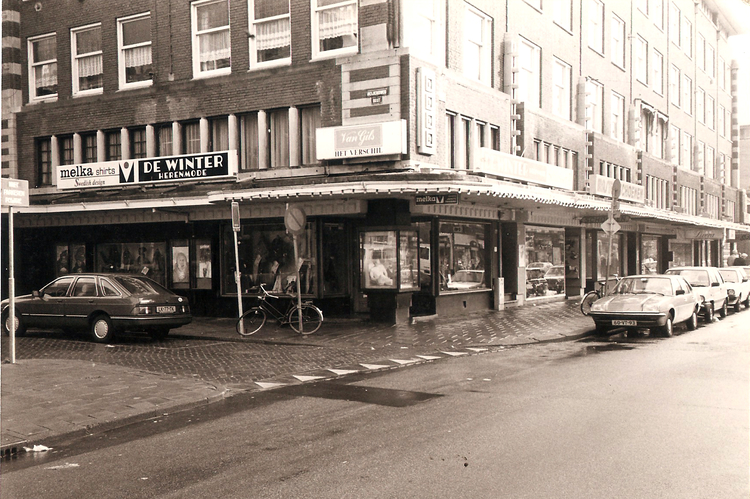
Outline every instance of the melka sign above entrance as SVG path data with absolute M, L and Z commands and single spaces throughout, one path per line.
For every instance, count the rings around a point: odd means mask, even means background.
M 211 180 L 237 176 L 238 164 L 236 151 L 222 151 L 216 152 L 166 157 L 146 158 L 71 165 L 56 166 L 57 189 L 78 189 L 126 186 L 135 184 Z

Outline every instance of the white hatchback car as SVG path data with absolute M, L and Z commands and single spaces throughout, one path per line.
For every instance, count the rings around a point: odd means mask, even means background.
M 726 282 L 728 289 L 729 306 L 733 307 L 735 312 L 739 312 L 743 303 L 746 307 L 750 306 L 750 281 L 743 267 L 725 267 L 718 270 Z
M 728 288 L 717 267 L 707 267 L 693 266 L 691 267 L 675 267 L 668 269 L 665 273 L 669 275 L 681 275 L 697 291 L 701 298 L 703 316 L 706 322 L 712 322 L 713 320 L 715 311 L 718 311 L 721 317 L 726 317 L 728 310 Z

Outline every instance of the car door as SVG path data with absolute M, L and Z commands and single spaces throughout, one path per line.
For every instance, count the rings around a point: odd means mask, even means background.
M 71 291 L 65 301 L 65 327 L 79 329 L 88 327 L 88 316 L 98 307 L 97 302 L 99 293 L 95 276 L 83 276 L 76 279 Z
M 694 299 L 692 293 L 688 288 L 688 284 L 684 280 L 679 278 L 674 278 L 672 281 L 674 291 L 675 315 L 675 323 L 681 322 L 688 319 L 692 314 L 694 307 Z
M 50 283 L 41 290 L 39 298 L 34 298 L 24 303 L 18 307 L 24 322 L 27 327 L 62 327 L 62 323 L 64 319 L 64 308 L 65 298 L 71 285 L 74 280 L 74 276 L 64 276 Z

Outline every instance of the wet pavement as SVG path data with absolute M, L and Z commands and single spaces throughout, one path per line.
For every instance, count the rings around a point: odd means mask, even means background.
M 235 331 L 235 320 L 227 318 L 196 318 L 192 324 L 175 330 L 163 341 L 155 341 L 142 334 L 123 335 L 108 346 L 91 342 L 83 335 L 68 335 L 55 331 L 30 331 L 16 340 L 16 364 L 9 364 L 9 339 L 2 337 L 1 434 L 0 447 L 5 457 L 65 436 L 84 435 L 94 428 L 105 429 L 205 404 L 248 391 L 271 389 L 291 389 L 306 382 L 401 367 L 463 355 L 472 355 L 515 346 L 580 338 L 593 332 L 593 320 L 581 315 L 577 300 L 566 301 L 481 312 L 455 318 L 437 317 L 423 319 L 407 325 L 390 326 L 359 319 L 326 319 L 321 329 L 313 335 L 300 336 L 288 328 L 268 324 L 252 337 L 240 337 Z

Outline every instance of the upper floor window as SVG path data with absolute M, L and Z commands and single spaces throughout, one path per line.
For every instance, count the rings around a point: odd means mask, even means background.
M 59 154 L 59 160 L 61 165 L 70 165 L 74 164 L 74 140 L 72 134 L 67 136 L 61 136 L 58 138 Z
M 481 12 L 467 4 L 465 8 L 464 39 L 464 48 L 463 59 L 464 73 L 467 77 L 478 80 L 486 84 L 491 84 L 491 71 L 492 61 L 491 56 L 492 20 Z
M 586 83 L 586 129 L 603 133 L 603 111 L 604 89 L 603 85 L 589 78 Z
M 680 99 L 681 99 L 680 83 L 681 75 L 680 69 L 676 65 L 671 65 L 670 68 L 669 90 L 671 102 L 674 106 L 680 107 L 681 103 Z
M 358 17 L 357 0 L 312 0 L 312 38 L 313 58 L 317 57 L 356 53 L 358 49 Z
M 229 139 L 228 120 L 227 116 L 218 117 L 209 119 L 209 145 L 208 150 L 213 152 L 220 151 L 224 151 L 229 149 Z
M 156 156 L 168 156 L 175 155 L 173 148 L 173 129 L 172 124 L 167 124 L 156 127 Z
M 56 37 L 55 33 L 28 40 L 29 82 L 29 96 L 30 100 L 44 99 L 57 97 L 58 88 L 57 73 L 57 58 Z
M 718 69 L 717 67 L 719 89 L 726 90 L 726 64 L 725 60 L 721 57 L 719 57 L 718 61 Z
M 644 39 L 637 35 L 634 39 L 635 65 L 636 78 L 643 84 L 648 84 L 648 44 Z
M 429 60 L 437 64 L 445 66 L 445 27 L 441 15 L 445 10 L 442 0 L 410 0 L 401 4 L 404 11 L 404 18 L 411 20 L 403 26 L 404 45 L 410 49 L 410 53 L 418 57 Z
M 259 161 L 259 133 L 258 112 L 255 112 L 241 115 L 239 119 L 240 130 L 239 149 L 240 170 L 257 170 L 260 168 Z
M 682 87 L 682 100 L 681 104 L 683 109 L 687 114 L 692 115 L 693 101 L 693 90 L 692 79 L 686 75 L 683 74 Z
M 682 18 L 681 41 L 681 45 L 685 53 L 688 57 L 692 58 L 693 54 L 693 50 L 692 45 L 693 41 L 692 32 L 692 23 L 684 15 Z
M 705 118 L 706 120 L 705 111 L 705 91 L 699 87 L 696 92 L 696 115 L 699 122 L 704 124 L 706 123 Z
M 105 132 L 105 160 L 108 161 L 122 160 L 121 136 L 121 132 L 117 130 L 115 131 L 111 131 Z
M 694 169 L 693 161 L 694 161 L 693 141 L 693 137 L 688 133 L 683 131 L 681 143 L 680 164 L 682 168 L 690 170 Z
M 267 112 L 268 120 L 268 139 L 270 158 L 269 164 L 271 168 L 290 166 L 290 160 L 289 151 L 290 147 L 289 126 L 289 111 L 287 107 L 283 109 L 274 110 Z
M 711 95 L 706 95 L 705 110 L 706 120 L 706 124 L 711 130 L 715 129 L 715 100 Z
M 715 68 L 715 51 L 714 47 L 709 44 L 707 44 L 706 48 L 706 52 L 705 56 L 706 62 L 705 62 L 707 74 L 712 78 L 714 78 L 716 73 Z
M 101 25 L 95 25 L 71 30 L 72 73 L 73 95 L 78 95 L 102 92 L 103 82 L 103 75 L 101 37 Z
M 611 22 L 611 59 L 614 64 L 621 68 L 625 69 L 625 41 L 626 37 L 625 26 L 625 22 L 617 16 L 613 14 Z
M 696 42 L 696 61 L 699 68 L 704 71 L 706 70 L 705 47 L 705 39 L 702 35 L 698 35 Z
M 51 150 L 51 138 L 47 137 L 48 138 L 37 139 L 36 144 L 37 181 L 37 187 L 51 184 L 52 173 Z
M 553 12 L 553 21 L 557 24 L 568 31 L 572 31 L 572 0 L 557 0 L 552 2 Z
M 653 0 L 652 3 L 653 8 L 651 13 L 651 17 L 654 23 L 659 29 L 664 30 L 664 7 L 663 0 Z
M 675 45 L 679 46 L 680 44 L 681 11 L 673 1 L 670 5 L 669 20 L 669 38 Z
M 604 53 L 604 4 L 599 0 L 589 0 L 588 19 L 588 43 L 589 47 L 600 53 Z
M 553 66 L 553 113 L 562 118 L 569 120 L 571 119 L 571 105 L 572 95 L 571 91 L 572 73 L 571 66 L 557 59 L 554 59 Z
M 625 99 L 622 95 L 612 92 L 611 97 L 611 132 L 610 134 L 613 139 L 624 142 L 625 138 Z
M 200 123 L 196 121 L 183 124 L 183 136 L 184 154 L 195 154 L 201 152 Z
M 300 108 L 300 143 L 301 165 L 309 165 L 318 163 L 316 152 L 316 131 L 321 125 L 321 105 L 311 106 Z
M 649 0 L 636 0 L 635 2 L 637 7 L 644 15 L 648 16 L 649 14 Z
M 130 130 L 130 136 L 131 158 L 135 159 L 147 157 L 146 130 L 145 127 L 142 127 Z
M 231 51 L 229 19 L 228 0 L 207 0 L 192 3 L 193 63 L 193 77 L 210 76 L 229 73 L 231 71 L 230 62 Z
M 652 85 L 654 91 L 661 95 L 664 91 L 663 78 L 663 63 L 664 59 L 662 54 L 654 49 L 653 53 L 652 62 L 653 78 Z
M 151 18 L 149 13 L 118 20 L 118 38 L 119 50 L 118 67 L 120 88 L 136 87 L 150 85 L 152 81 L 153 74 L 152 61 Z
M 82 158 L 84 163 L 92 163 L 97 161 L 97 137 L 96 133 L 90 133 L 82 135 L 82 143 L 83 151 Z
M 251 67 L 258 67 L 291 63 L 291 28 L 289 0 L 249 0 L 249 14 L 252 37 L 249 38 L 250 46 Z
M 541 96 L 540 88 L 541 84 L 541 48 L 522 38 L 519 44 L 519 71 L 518 100 L 526 103 L 532 106 L 539 107 L 541 104 L 540 100 Z

